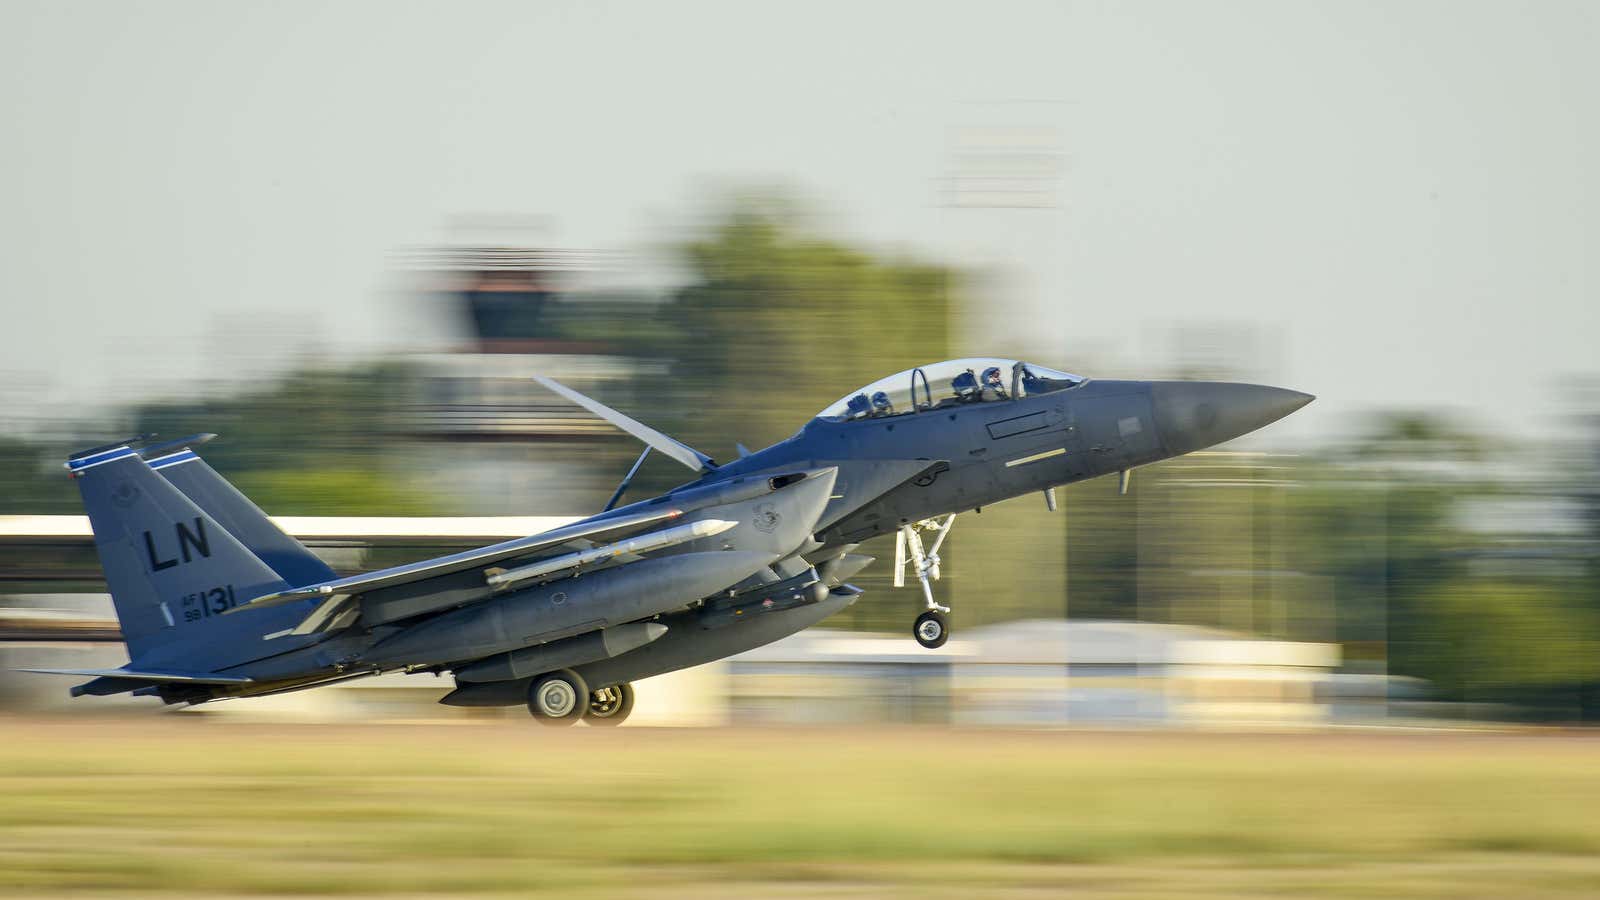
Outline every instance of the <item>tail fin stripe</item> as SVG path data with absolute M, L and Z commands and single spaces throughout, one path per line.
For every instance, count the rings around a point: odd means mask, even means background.
M 191 450 L 184 450 L 176 453 L 148 460 L 150 467 L 156 470 L 198 459 L 198 455 Z
M 126 446 L 120 446 L 110 450 L 85 457 L 68 460 L 65 465 L 68 470 L 75 473 L 132 455 L 137 455 L 135 451 Z

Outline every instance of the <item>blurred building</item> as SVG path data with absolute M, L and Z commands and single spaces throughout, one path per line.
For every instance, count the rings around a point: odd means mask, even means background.
M 720 662 L 640 682 L 634 725 L 921 723 L 1011 727 L 1108 726 L 1293 726 L 1323 724 L 1335 719 L 1334 699 L 1353 709 L 1350 686 L 1335 680 L 1340 655 L 1335 645 L 1253 639 L 1211 629 L 1133 622 L 1026 620 L 973 629 L 935 654 L 919 647 L 907 637 L 813 629 Z M 467 709 L 439 706 L 437 701 L 454 686 L 450 678 L 392 674 L 290 694 L 197 707 L 204 714 L 279 719 L 377 721 L 400 719 L 464 720 L 527 716 L 521 708 Z M 84 636 L 83 640 L 42 644 L 21 639 L 0 644 L 0 655 L 7 666 L 114 666 L 126 661 L 120 645 Z M 10 707 L 85 711 L 161 707 L 150 698 L 66 698 L 69 680 L 48 676 L 18 676 L 8 679 Z
M 595 323 L 614 313 L 617 302 L 645 307 L 649 300 L 617 297 L 579 290 L 578 279 L 596 264 L 596 254 L 552 249 L 456 246 L 415 251 L 407 261 L 424 302 L 436 304 L 462 337 L 452 350 L 414 357 L 421 378 L 417 394 L 402 412 L 400 429 L 407 442 L 401 453 L 415 470 L 426 472 L 440 494 L 454 498 L 458 509 L 501 515 L 586 511 L 621 473 L 594 469 L 596 448 L 619 446 L 622 436 L 608 424 L 532 383 L 535 375 L 552 376 L 582 391 L 614 397 L 638 377 L 640 368 Z
M 1140 622 L 1024 620 L 966 630 L 938 653 L 929 653 L 905 638 L 814 629 L 729 659 L 728 692 L 729 718 L 735 722 L 926 722 L 996 726 L 1312 724 L 1329 720 L 1322 689 L 1341 660 L 1336 645 L 1254 639 L 1217 630 Z

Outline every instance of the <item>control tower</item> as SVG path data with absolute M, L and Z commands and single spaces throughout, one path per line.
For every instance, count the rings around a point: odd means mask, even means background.
M 618 346 L 591 336 L 605 331 L 595 325 L 615 313 L 613 298 L 581 288 L 584 277 L 607 262 L 597 252 L 484 245 L 448 245 L 412 251 L 405 260 L 422 301 L 438 305 L 458 337 L 447 350 L 417 356 L 421 387 L 403 413 L 401 429 L 413 447 L 411 464 L 425 468 L 441 493 L 459 498 L 463 511 L 481 514 L 567 514 L 593 511 L 604 500 L 617 473 L 594 463 L 610 454 L 627 455 L 628 450 L 615 428 L 533 383 L 533 375 L 548 375 L 587 393 L 596 391 L 613 396 L 636 376 L 637 364 Z M 623 383 L 607 391 L 605 382 Z

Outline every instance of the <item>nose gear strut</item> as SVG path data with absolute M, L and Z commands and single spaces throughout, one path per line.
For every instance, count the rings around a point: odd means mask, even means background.
M 908 563 L 913 567 L 921 585 L 926 603 L 926 611 L 919 615 L 913 627 L 913 637 L 925 648 L 933 649 L 942 646 L 948 638 L 949 630 L 946 616 L 951 610 L 935 600 L 930 582 L 941 578 L 939 551 L 953 524 L 956 516 L 953 512 L 942 519 L 927 519 L 901 526 L 896 537 L 894 587 L 905 586 L 905 573 Z M 921 532 L 933 532 L 934 536 L 931 546 L 925 549 Z

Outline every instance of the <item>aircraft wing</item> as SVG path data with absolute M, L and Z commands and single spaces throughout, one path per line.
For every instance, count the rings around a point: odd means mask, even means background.
M 682 516 L 682 510 L 666 507 L 628 515 L 580 522 L 534 535 L 418 562 L 322 582 L 268 594 L 228 610 L 223 614 L 314 599 L 331 599 L 428 579 L 519 557 L 581 539 L 594 540 L 643 528 Z

